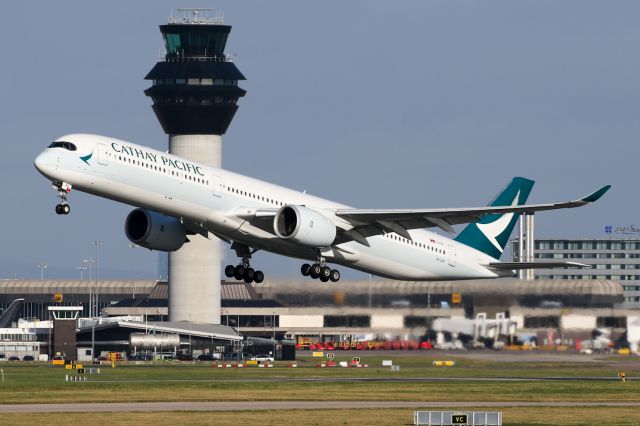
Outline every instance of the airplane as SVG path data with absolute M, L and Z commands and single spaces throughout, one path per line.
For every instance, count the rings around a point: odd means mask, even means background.
M 226 265 L 225 276 L 250 283 L 264 281 L 264 272 L 251 268 L 250 259 L 256 251 L 261 250 L 312 262 L 302 264 L 301 274 L 325 282 L 340 280 L 340 272 L 327 265 L 333 263 L 390 279 L 418 281 L 478 279 L 515 276 L 515 269 L 587 266 L 572 262 L 503 262 L 499 260 L 520 214 L 582 206 L 597 200 L 609 190 L 609 184 L 583 198 L 559 203 L 525 205 L 535 181 L 516 176 L 487 207 L 424 209 L 358 209 L 229 171 L 210 167 L 171 154 L 110 137 L 88 134 L 69 134 L 51 143 L 34 161 L 36 169 L 50 180 L 60 199 L 55 208 L 56 214 L 69 215 L 68 194 L 73 189 L 134 206 L 125 221 L 125 234 L 133 243 L 149 249 L 169 252 L 178 250 L 195 235 L 225 240 L 241 259 L 238 265 Z M 468 224 L 454 239 L 425 228 L 436 228 L 456 236 L 453 225 Z

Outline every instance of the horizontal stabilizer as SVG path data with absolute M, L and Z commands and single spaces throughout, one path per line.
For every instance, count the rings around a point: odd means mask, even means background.
M 566 261 L 553 261 L 547 262 L 539 261 L 537 262 L 499 262 L 489 263 L 487 266 L 494 269 L 507 270 L 534 269 L 557 268 L 565 267 L 584 268 L 591 266 L 582 263 Z

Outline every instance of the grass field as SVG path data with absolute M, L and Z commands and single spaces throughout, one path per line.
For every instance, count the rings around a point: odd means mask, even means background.
M 254 424 L 280 426 L 284 424 L 307 425 L 413 425 L 413 411 L 409 409 L 361 410 L 293 410 L 238 412 L 183 412 L 161 413 L 91 413 L 91 424 L 130 425 L 174 425 L 178 424 L 205 425 L 211 424 L 222 425 L 245 425 Z M 631 408 L 615 409 L 615 413 L 599 408 L 543 408 L 533 410 L 529 408 L 505 408 L 492 408 L 491 411 L 503 411 L 503 425 L 638 425 L 638 410 Z M 89 416 L 83 413 L 51 414 L 2 414 L 2 425 L 45 424 L 85 424 Z M 487 411 L 479 407 L 476 411 Z
M 489 377 L 522 378 L 551 377 L 615 377 L 618 371 L 625 370 L 630 378 L 640 376 L 640 361 L 633 357 L 614 357 L 592 362 L 561 363 L 545 362 L 516 362 L 504 363 L 451 356 L 446 357 L 456 361 L 456 367 L 438 368 L 432 366 L 433 356 L 426 354 L 399 357 L 385 356 L 401 366 L 399 373 L 380 366 L 383 358 L 375 355 L 361 358 L 370 368 L 314 368 L 316 361 L 309 357 L 299 359 L 297 368 L 288 368 L 283 364 L 270 369 L 253 367 L 243 369 L 213 368 L 208 364 L 163 364 L 103 366 L 100 375 L 90 375 L 88 382 L 65 382 L 63 377 L 71 372 L 59 367 L 21 363 L 7 363 L 0 366 L 4 374 L 4 382 L 0 383 L 0 400 L 1 404 L 164 401 L 274 401 L 283 400 L 424 401 L 427 410 L 429 402 L 454 401 L 619 402 L 636 402 L 640 400 L 640 378 L 629 382 L 573 380 L 513 381 L 502 380 L 485 382 L 478 379 Z M 176 422 L 198 424 L 244 424 L 248 423 L 279 424 L 292 419 L 298 424 L 411 424 L 413 409 L 349 410 L 298 410 L 226 412 L 91 414 L 92 421 L 122 424 L 167 424 Z M 611 424 L 612 417 L 618 424 L 640 424 L 640 408 L 595 407 L 583 408 L 539 407 L 490 409 L 503 411 L 505 424 Z M 86 418 L 86 414 L 2 414 L 2 424 L 51 423 Z M 403 381 L 357 381 L 363 378 L 375 379 L 425 377 L 443 378 L 454 377 L 460 380 L 419 382 Z M 302 380 L 340 378 L 339 382 Z M 338 355 L 338 361 L 351 358 Z

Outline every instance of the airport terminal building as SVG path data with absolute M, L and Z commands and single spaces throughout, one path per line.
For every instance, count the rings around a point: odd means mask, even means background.
M 99 281 L 97 287 L 95 281 L 38 280 L 34 281 L 8 280 L 0 281 L 0 308 L 5 310 L 14 299 L 24 298 L 18 317 L 22 318 L 47 320 L 52 306 L 79 306 L 80 317 L 89 317 L 88 303 L 91 295 L 98 294 L 100 318 L 96 323 L 79 320 L 78 346 L 89 347 L 91 332 L 95 333 L 96 354 L 115 349 L 132 354 L 131 334 L 179 334 L 181 343 L 174 349 L 202 353 L 237 346 L 237 341 L 249 336 L 280 341 L 284 340 L 325 342 L 407 340 L 416 341 L 433 340 L 438 321 L 453 321 L 460 333 L 473 333 L 485 328 L 495 318 L 505 318 L 513 327 L 509 337 L 533 336 L 541 346 L 559 341 L 571 347 L 578 339 L 590 338 L 594 329 L 604 327 L 611 329 L 613 338 L 623 335 L 629 325 L 638 319 L 636 310 L 620 307 L 623 300 L 623 285 L 613 280 L 587 280 L 561 279 L 528 281 L 513 279 L 432 282 L 370 281 L 342 281 L 338 283 L 309 282 L 301 280 L 268 280 L 258 285 L 241 282 L 222 282 L 222 326 L 204 327 L 194 323 L 168 323 L 168 286 L 166 282 L 147 280 Z
M 609 280 L 621 283 L 623 290 L 623 301 L 620 306 L 626 308 L 640 308 L 640 238 L 622 238 L 607 237 L 603 238 L 588 238 L 572 239 L 552 238 L 535 240 L 535 259 L 548 260 L 567 260 L 581 263 L 591 266 L 587 268 L 541 269 L 535 271 L 535 279 L 550 280 Z M 512 241 L 512 252 L 515 260 L 519 259 L 519 252 L 518 239 Z
M 221 282 L 221 325 L 207 326 L 193 322 L 169 322 L 169 287 L 166 281 L 146 280 L 106 280 L 97 282 L 88 280 L 0 280 L 0 314 L 13 309 L 15 318 L 33 322 L 50 320 L 52 307 L 76 307 L 79 316 L 77 342 L 83 349 L 93 345 L 97 354 L 111 349 L 131 353 L 138 350 L 132 343 L 141 339 L 140 334 L 179 335 L 176 351 L 199 353 L 241 350 L 238 343 L 249 336 L 267 341 L 322 342 L 391 341 L 435 342 L 438 338 L 455 339 L 457 335 L 470 335 L 476 344 L 490 337 L 496 342 L 535 339 L 539 345 L 561 344 L 571 347 L 579 341 L 593 337 L 595 330 L 608 329 L 612 339 L 640 339 L 640 238 L 593 238 L 589 239 L 535 239 L 534 258 L 542 260 L 562 259 L 588 264 L 591 268 L 537 269 L 533 280 L 514 279 L 413 282 L 385 280 L 343 281 L 331 283 L 301 279 L 271 279 L 259 284 L 230 281 Z M 518 239 L 511 242 L 514 259 L 518 260 Z M 9 308 L 15 299 L 23 299 L 19 307 Z M 91 313 L 90 300 L 98 307 Z M 164 341 L 162 337 L 153 341 L 162 345 Z M 99 319 L 91 320 L 97 310 Z

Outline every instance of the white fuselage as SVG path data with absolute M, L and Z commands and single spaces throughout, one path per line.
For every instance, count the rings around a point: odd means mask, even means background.
M 291 257 L 310 260 L 316 260 L 316 250 L 276 236 L 272 230 L 257 227 L 239 217 L 258 209 L 276 209 L 286 205 L 303 205 L 323 213 L 337 224 L 342 220 L 333 214 L 333 210 L 347 206 L 307 194 L 221 169 L 213 168 L 166 153 L 120 140 L 96 135 L 75 134 L 64 136 L 58 140 L 71 142 L 77 146 L 77 151 L 69 151 L 62 148 L 47 148 L 36 160 L 36 166 L 40 172 L 52 181 L 69 183 L 75 189 L 134 206 L 148 209 L 201 224 L 203 228 L 227 240 L 236 241 L 251 247 Z M 477 250 L 435 233 L 424 230 L 410 230 L 411 241 L 393 232 L 368 238 L 369 247 L 353 241 L 320 250 L 327 261 L 384 277 L 407 280 L 443 280 L 489 278 L 513 274 L 509 271 L 500 273 L 482 266 L 497 260 Z

